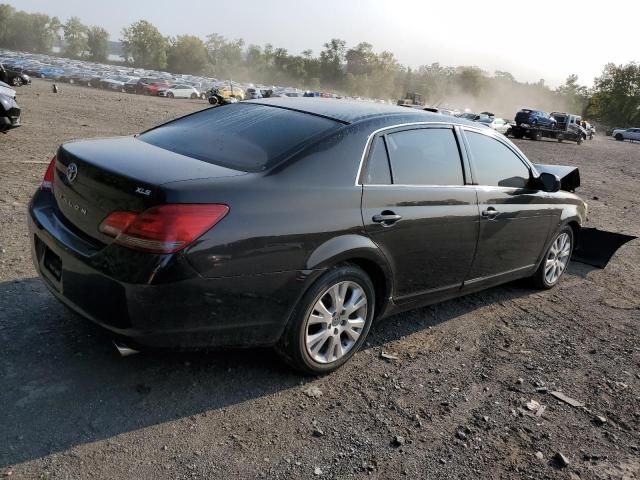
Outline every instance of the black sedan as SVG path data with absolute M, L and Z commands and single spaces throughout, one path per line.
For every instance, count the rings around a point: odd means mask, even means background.
M 586 204 L 575 194 L 561 190 L 562 169 L 534 165 L 502 135 L 464 120 L 405 108 L 355 102 L 298 98 L 272 98 L 216 107 L 188 115 L 132 137 L 69 142 L 60 147 L 29 207 L 29 224 L 34 264 L 51 292 L 74 311 L 106 328 L 132 349 L 144 348 L 273 345 L 292 365 L 306 372 L 323 373 L 341 366 L 361 347 L 374 319 L 528 276 L 541 289 L 555 286 L 566 269 L 579 228 L 585 220 Z
M 10 85 L 14 86 L 31 85 L 31 78 L 24 72 L 20 68 L 16 68 L 5 66 L 0 62 L 0 81 L 4 82 Z

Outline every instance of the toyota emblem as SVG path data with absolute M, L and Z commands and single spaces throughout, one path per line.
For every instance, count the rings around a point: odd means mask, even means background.
M 68 183 L 71 183 L 76 179 L 78 171 L 77 165 L 74 163 L 70 163 L 67 167 L 66 175 Z

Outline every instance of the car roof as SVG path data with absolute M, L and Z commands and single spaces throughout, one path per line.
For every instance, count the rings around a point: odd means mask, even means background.
M 332 99 L 313 97 L 270 97 L 272 98 L 251 100 L 247 102 L 288 109 L 332 119 L 345 124 L 355 123 L 360 121 L 393 116 L 414 117 L 416 122 L 432 122 L 453 123 L 463 123 L 474 126 L 474 122 L 467 122 L 462 119 L 458 119 L 454 122 L 442 115 L 421 110 L 369 102 L 362 102 L 339 99 Z

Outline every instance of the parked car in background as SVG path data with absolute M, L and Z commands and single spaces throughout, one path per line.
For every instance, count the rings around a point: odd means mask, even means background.
M 362 346 L 375 319 L 523 278 L 546 290 L 557 285 L 567 268 L 579 229 L 586 218 L 586 204 L 575 194 L 560 190 L 569 167 L 534 165 L 507 138 L 476 123 L 417 110 L 370 103 L 271 98 L 205 109 L 133 136 L 70 142 L 60 146 L 28 208 L 29 237 L 34 265 L 50 292 L 74 311 L 114 333 L 121 343 L 135 349 L 152 348 L 273 345 L 292 366 L 308 373 L 323 374 L 339 368 Z
M 195 99 L 200 97 L 200 92 L 195 88 L 191 86 L 187 85 L 174 85 L 164 89 L 159 89 L 157 93 L 158 96 L 163 96 L 169 98 L 188 98 Z
M 14 97 L 2 94 L 0 90 L 0 132 L 5 133 L 9 130 L 21 126 L 20 119 L 21 111 Z
M 170 84 L 165 81 L 155 81 L 143 87 L 144 94 L 153 96 L 157 96 L 160 89 L 165 90 L 170 87 Z
M 23 72 L 21 68 L 16 68 L 6 67 L 0 62 L 0 81 L 1 81 L 13 86 L 19 86 L 31 84 L 31 78 L 27 74 Z
M 555 128 L 557 121 L 549 114 L 544 111 L 524 108 L 517 112 L 515 118 L 515 122 L 517 126 L 527 126 L 549 128 Z
M 260 89 L 252 88 L 248 88 L 245 90 L 246 94 L 246 99 L 256 99 L 263 98 L 263 96 L 271 96 L 269 95 L 263 95 L 262 91 Z
M 640 141 L 640 128 L 627 128 L 625 129 L 613 129 L 612 135 L 616 140 L 621 141 L 627 140 L 636 141 Z
M 501 118 L 491 117 L 484 117 L 477 120 L 479 123 L 483 123 L 502 134 L 505 135 L 508 133 L 511 128 L 511 126 L 508 122 Z

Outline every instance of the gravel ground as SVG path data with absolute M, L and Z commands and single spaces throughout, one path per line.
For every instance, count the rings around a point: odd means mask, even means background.
M 322 378 L 301 377 L 286 368 L 270 350 L 223 351 L 192 354 L 142 354 L 120 359 L 103 332 L 65 310 L 47 291 L 31 267 L 25 208 L 58 144 L 74 138 L 130 134 L 170 118 L 205 107 L 205 103 L 135 96 L 64 85 L 56 96 L 50 92 L 50 83 L 39 81 L 18 91 L 25 126 L 0 137 L 0 473 L 13 478 L 358 478 L 509 479 L 532 478 L 631 479 L 640 477 L 640 239 L 624 245 L 603 271 L 574 262 L 559 287 L 542 293 L 517 282 L 391 318 L 373 327 L 366 347 L 338 372 Z M 580 166 L 583 185 L 579 191 L 590 205 L 588 226 L 640 236 L 640 146 L 599 136 L 585 144 L 517 141 L 532 161 Z M 551 395 L 557 390 L 585 405 L 575 407 Z M 382 351 L 398 359 L 381 358 Z

